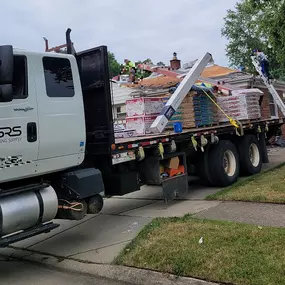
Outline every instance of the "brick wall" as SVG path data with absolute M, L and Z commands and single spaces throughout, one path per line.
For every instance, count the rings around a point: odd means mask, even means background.
M 264 89 L 259 89 L 264 92 L 264 94 L 261 98 L 260 100 L 261 100 L 260 104 L 261 108 L 261 115 L 262 119 L 270 119 L 271 115 L 270 111 L 270 107 L 269 102 L 270 104 L 269 94 L 268 90 Z
M 270 94 L 268 90 L 269 89 L 259 88 L 260 90 L 264 92 L 264 96 L 261 96 L 264 98 L 261 98 L 261 115 L 262 119 L 269 119 L 271 118 L 270 105 L 269 106 L 270 100 Z M 285 124 L 281 127 L 282 132 L 282 136 L 285 140 Z M 284 116 L 278 107 L 278 114 L 279 118 L 285 117 Z M 277 91 L 280 97 L 283 99 L 283 92 L 281 91 Z

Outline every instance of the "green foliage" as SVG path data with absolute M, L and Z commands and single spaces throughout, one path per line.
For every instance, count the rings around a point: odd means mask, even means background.
M 234 10 L 228 10 L 224 25 L 222 29 L 222 35 L 229 40 L 226 51 L 232 66 L 235 67 L 243 66 L 247 72 L 255 73 L 251 61 L 250 56 L 253 50 L 257 48 L 260 49 L 268 55 L 272 72 L 275 78 L 285 79 L 285 30 L 285 1 L 281 0 L 243 0 L 236 4 Z
M 152 65 L 153 63 L 151 59 L 149 58 L 145 59 L 143 62 L 144 64 L 148 64 Z
M 110 76 L 111 78 L 115 76 L 119 75 L 121 68 L 121 66 L 116 59 L 114 53 L 110 52 L 111 51 L 108 51 L 108 55 L 109 69 Z
M 150 76 L 151 72 L 139 69 L 137 69 L 137 73 L 136 74 L 137 78 L 145 78 L 149 76 Z
M 167 66 L 161 61 L 160 61 L 155 65 L 159 66 L 163 66 L 161 67 Z

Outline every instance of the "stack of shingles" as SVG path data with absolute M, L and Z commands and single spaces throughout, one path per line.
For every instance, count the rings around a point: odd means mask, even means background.
M 216 102 L 216 98 L 212 93 L 208 92 L 208 96 L 203 92 L 204 93 L 199 92 L 195 97 L 194 95 L 194 102 L 193 100 L 194 105 L 195 121 L 196 127 L 200 127 L 212 125 L 217 124 L 218 120 L 217 112 L 217 108 L 213 102 L 212 101 Z M 211 96 L 212 100 L 208 98 Z
M 184 100 L 183 101 L 177 110 L 173 115 L 166 127 L 166 129 L 173 129 L 173 125 L 177 122 L 181 122 L 184 129 L 188 129 L 196 127 L 195 126 L 195 116 L 193 106 L 193 96 L 197 93 L 192 91 L 184 98 Z M 166 104 L 170 97 L 170 93 L 168 96 L 168 94 L 164 96 L 163 95 L 164 104 Z
M 179 107 L 170 120 L 167 126 L 167 129 L 173 129 L 173 124 L 177 122 L 181 122 L 184 129 L 188 129 L 197 127 L 206 126 L 212 125 L 217 123 L 217 110 L 215 106 L 211 101 L 203 92 L 191 91 L 185 98 Z M 167 102 L 171 95 L 165 95 L 163 98 L 165 103 Z M 215 100 L 215 98 L 212 99 Z
M 136 136 L 142 136 L 147 135 L 152 133 L 150 127 L 153 122 L 156 118 L 158 114 L 162 111 L 164 105 L 162 98 L 152 97 L 148 98 L 149 97 L 137 98 L 131 99 L 126 101 L 126 111 L 127 115 L 126 122 L 126 130 L 134 130 Z
M 258 119 L 261 117 L 261 113 L 259 104 L 259 100 L 262 93 L 259 89 L 244 89 L 242 90 L 233 91 L 231 96 L 222 97 L 218 97 L 217 102 L 224 112 L 235 119 L 240 120 L 247 120 Z M 223 113 L 219 111 L 219 122 L 225 122 L 229 120 Z

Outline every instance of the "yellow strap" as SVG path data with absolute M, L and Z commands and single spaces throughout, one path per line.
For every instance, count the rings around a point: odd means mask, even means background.
M 242 128 L 241 123 L 237 121 L 225 113 L 225 111 L 217 104 L 218 103 L 214 101 L 208 93 L 203 90 L 203 88 L 196 86 L 201 89 L 205 94 L 214 104 L 228 119 L 230 124 L 236 128 L 237 129 Z M 240 134 L 237 132 L 238 135 L 242 135 Z

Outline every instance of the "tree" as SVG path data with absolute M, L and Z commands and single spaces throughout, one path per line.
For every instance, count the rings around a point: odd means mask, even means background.
M 235 10 L 228 10 L 223 29 L 222 30 L 222 35 L 230 41 L 226 47 L 226 52 L 232 67 L 238 67 L 243 66 L 247 72 L 255 73 L 254 68 L 252 65 L 250 56 L 253 50 L 257 48 L 262 50 L 268 55 L 273 75 L 276 78 L 285 78 L 285 45 L 283 44 L 285 40 L 285 36 L 284 32 L 285 28 L 285 3 L 281 0 L 244 0 L 236 4 Z
M 153 63 L 151 59 L 149 58 L 146 59 L 142 62 L 145 64 L 153 65 Z
M 113 53 L 109 51 L 108 52 L 109 71 L 110 75 L 111 78 L 120 74 L 121 66 L 116 59 L 114 53 Z
M 166 65 L 161 61 L 160 60 L 157 64 L 157 66 L 160 66 L 165 67 Z

